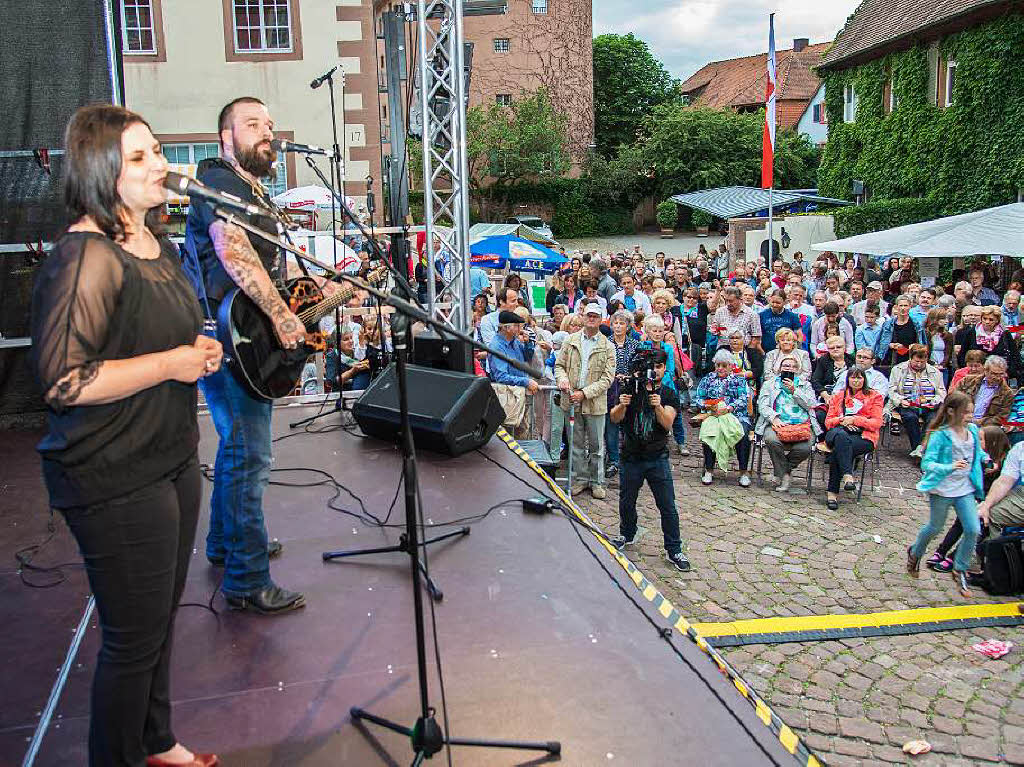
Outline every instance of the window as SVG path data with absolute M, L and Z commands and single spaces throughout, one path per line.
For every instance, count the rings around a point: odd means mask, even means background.
M 239 52 L 254 53 L 265 52 L 290 52 L 292 48 L 289 0 L 233 0 L 233 15 L 235 50 Z
M 827 124 L 827 116 L 825 102 L 821 102 L 821 103 L 813 105 L 812 112 L 812 122 L 820 124 Z
M 945 98 L 944 105 L 947 107 L 954 105 L 954 94 L 955 76 L 957 65 L 956 61 L 948 61 L 946 65 L 945 80 Z
M 844 87 L 844 122 L 850 123 L 855 122 L 858 103 L 857 93 L 853 85 L 849 84 Z
M 153 9 L 150 0 L 123 0 L 122 10 L 123 52 L 128 53 L 157 54 Z
M 533 13 L 538 14 L 548 14 L 548 0 L 532 0 L 532 9 Z
M 512 102 L 512 98 L 511 94 L 496 94 L 495 99 L 497 105 L 504 106 L 511 106 Z
M 897 97 L 894 85 L 894 80 L 890 77 L 888 84 L 888 103 L 887 107 L 889 113 L 894 112 L 898 104 L 898 97 Z
M 507 38 L 494 38 L 493 45 L 494 52 L 501 53 L 506 53 L 510 51 L 510 40 Z
M 198 164 L 201 160 L 213 157 L 218 157 L 220 153 L 218 142 L 202 142 L 200 143 L 169 143 L 161 145 L 163 152 L 168 162 L 174 164 Z
M 262 183 L 267 187 L 268 193 L 271 198 L 286 191 L 288 187 L 287 180 L 287 171 L 284 153 L 279 152 L 276 160 L 274 166 L 276 177 L 273 181 L 268 176 L 261 179 Z
M 203 160 L 220 156 L 220 147 L 218 142 L 198 142 L 194 143 L 166 143 L 162 145 L 162 150 L 168 162 L 172 164 L 189 165 L 196 165 Z M 276 180 L 271 180 L 268 176 L 261 179 L 272 197 L 283 192 L 288 188 L 287 181 L 287 169 L 284 153 L 279 153 L 275 162 Z

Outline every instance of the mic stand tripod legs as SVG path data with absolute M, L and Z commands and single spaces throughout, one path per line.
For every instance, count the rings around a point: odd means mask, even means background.
M 409 556 L 414 614 L 419 702 L 420 715 L 411 729 L 356 707 L 349 709 L 354 722 L 367 721 L 411 738 L 414 755 L 413 766 L 418 765 L 441 750 L 446 745 L 519 749 L 559 754 L 561 750 L 560 742 L 540 742 L 492 741 L 446 737 L 435 718 L 435 709 L 430 705 L 427 668 L 426 625 L 420 581 L 426 570 L 420 555 L 420 547 L 427 544 L 419 541 L 418 485 L 414 443 L 409 411 L 407 368 L 408 345 L 411 340 L 411 325 L 407 322 L 405 333 L 401 335 L 392 330 L 395 354 L 400 415 L 405 519 L 405 534 L 399 548 Z M 434 539 L 438 540 L 468 533 L 468 527 Z
M 321 557 L 325 562 L 340 558 L 381 553 L 392 553 L 397 552 L 408 553 L 410 549 L 408 537 L 405 533 L 401 533 L 398 545 L 346 551 L 342 550 L 324 552 Z M 439 603 L 443 598 L 443 591 L 436 586 L 419 557 L 417 556 L 417 562 L 427 590 L 433 600 Z M 458 530 L 418 542 L 420 546 L 426 546 L 459 536 L 470 535 L 470 527 L 463 527 Z

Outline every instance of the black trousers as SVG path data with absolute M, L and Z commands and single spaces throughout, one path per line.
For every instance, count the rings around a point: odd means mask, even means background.
M 834 493 L 839 491 L 842 475 L 851 474 L 855 457 L 867 454 L 875 448 L 874 444 L 860 435 L 852 432 L 841 426 L 836 426 L 827 432 L 825 440 L 831 451 L 828 458 L 830 470 L 829 474 L 828 491 Z
M 169 670 L 174 617 L 183 588 L 195 537 L 201 493 L 201 478 L 196 456 L 164 478 L 124 496 L 98 504 L 61 510 L 84 557 L 89 582 L 95 598 L 102 634 L 102 643 L 92 687 L 88 763 L 93 767 L 142 767 L 146 756 L 168 750 L 177 742 L 171 728 Z

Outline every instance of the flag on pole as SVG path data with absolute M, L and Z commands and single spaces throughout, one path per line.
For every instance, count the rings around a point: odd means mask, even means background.
M 765 106 L 765 123 L 763 133 L 762 188 L 771 188 L 773 184 L 773 172 L 776 122 L 776 62 L 774 32 L 774 14 L 770 14 L 769 49 L 767 59 L 767 72 Z

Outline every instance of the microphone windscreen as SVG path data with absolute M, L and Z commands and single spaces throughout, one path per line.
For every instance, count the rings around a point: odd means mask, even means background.
M 172 171 L 168 171 L 163 184 L 165 188 L 175 192 L 185 193 L 190 179 L 186 176 Z

